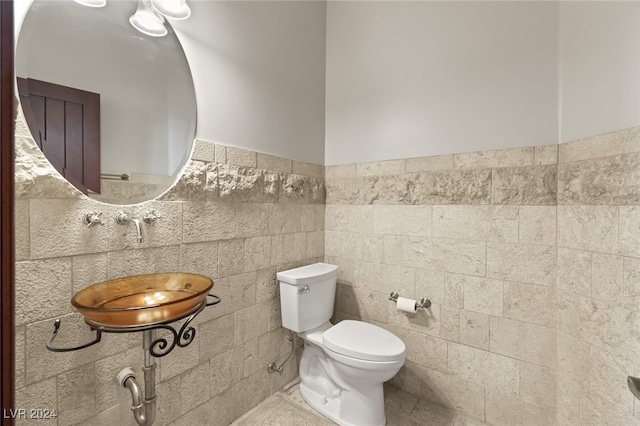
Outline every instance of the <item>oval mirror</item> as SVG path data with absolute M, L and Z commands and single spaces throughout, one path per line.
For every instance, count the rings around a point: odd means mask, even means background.
M 16 74 L 21 102 L 26 121 L 35 140 L 51 163 L 67 180 L 92 198 L 112 204 L 131 204 L 153 199 L 173 184 L 190 154 L 196 128 L 196 104 L 194 86 L 187 60 L 177 37 L 167 21 L 168 36 L 153 37 L 140 33 L 129 24 L 129 17 L 135 13 L 138 2 L 130 0 L 109 1 L 101 8 L 87 7 L 70 0 L 59 1 L 35 0 L 28 9 L 19 33 L 16 51 Z

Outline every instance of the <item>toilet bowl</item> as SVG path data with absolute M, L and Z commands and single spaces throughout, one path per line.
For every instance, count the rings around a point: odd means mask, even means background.
M 300 365 L 300 392 L 307 403 L 322 414 L 343 426 L 383 426 L 386 422 L 384 408 L 383 383 L 393 377 L 405 362 L 405 345 L 397 336 L 377 326 L 360 321 L 346 320 L 334 325 L 329 322 L 333 309 L 337 271 L 337 266 L 319 263 L 276 274 L 280 284 L 282 318 L 284 327 L 297 332 L 304 341 L 304 349 Z

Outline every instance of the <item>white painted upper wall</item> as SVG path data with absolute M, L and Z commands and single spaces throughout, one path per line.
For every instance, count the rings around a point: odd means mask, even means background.
M 248 2 L 189 0 L 192 16 L 186 21 L 172 21 L 190 63 L 195 86 L 198 108 L 197 137 L 299 160 L 320 164 L 324 163 L 325 36 L 326 3 L 313 1 L 266 1 Z
M 327 16 L 326 165 L 557 143 L 558 135 L 558 100 L 557 3 L 547 2 L 329 2 Z
M 602 2 L 560 2 L 560 26 L 559 39 L 561 63 L 560 74 L 561 104 L 561 125 L 560 142 L 567 142 L 582 138 L 640 125 L 640 2 L 635 1 L 625 2 L 606 1 Z

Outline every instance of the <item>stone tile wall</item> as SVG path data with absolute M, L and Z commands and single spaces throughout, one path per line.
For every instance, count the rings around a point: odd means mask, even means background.
M 640 404 L 627 389 L 626 376 L 640 374 L 640 221 L 640 129 L 636 128 L 561 145 L 559 152 L 558 177 L 558 358 L 558 425 L 640 425 Z
M 494 425 L 616 425 L 640 423 L 640 407 L 626 387 L 626 375 L 640 375 L 640 297 L 640 127 L 567 144 L 326 167 L 327 200 L 325 226 L 325 260 L 341 266 L 335 320 L 354 318 L 372 322 L 395 333 L 407 343 L 407 363 L 392 383 L 412 394 L 431 399 Z M 391 290 L 412 298 L 430 297 L 433 306 L 414 315 L 399 312 L 387 298 Z
M 529 148 L 388 161 L 378 163 L 326 167 L 327 200 L 325 226 L 325 259 L 340 266 L 339 288 L 336 300 L 336 319 L 357 318 L 374 323 L 397 334 L 407 344 L 407 363 L 392 383 L 415 395 L 431 399 L 491 424 L 552 424 L 556 419 L 556 256 L 557 145 Z M 434 302 L 430 309 L 411 314 L 400 312 L 387 297 L 392 290 L 416 300 L 426 296 Z
M 16 255 L 17 259 L 16 288 L 16 407 L 57 409 L 58 418 L 51 421 L 39 420 L 21 421 L 17 424 L 47 424 L 134 425 L 129 392 L 117 384 L 114 376 L 124 367 L 131 366 L 142 380 L 142 334 L 105 334 L 100 344 L 76 352 L 54 353 L 44 349 L 56 318 L 63 319 L 57 345 L 86 342 L 92 335 L 78 314 L 73 313 L 69 299 L 75 292 L 91 284 L 119 276 L 154 272 L 181 271 L 204 274 L 215 280 L 213 292 L 221 296 L 223 302 L 202 312 L 195 320 L 196 336 L 191 346 L 177 349 L 157 362 L 158 425 L 226 425 L 295 378 L 298 373 L 296 359 L 288 363 L 283 374 L 268 375 L 266 366 L 275 359 L 281 362 L 289 351 L 288 334 L 281 327 L 276 271 L 323 260 L 324 248 L 324 167 L 204 141 L 196 141 L 190 163 L 178 184 L 154 201 L 131 206 L 107 205 L 85 198 L 58 176 L 35 146 L 23 122 L 18 122 L 16 166 Z M 121 209 L 138 218 L 153 208 L 163 218 L 154 226 L 143 224 L 144 243 L 135 243 L 135 228 L 115 224 L 115 214 Z M 87 228 L 82 222 L 84 213 L 102 210 L 106 225 Z

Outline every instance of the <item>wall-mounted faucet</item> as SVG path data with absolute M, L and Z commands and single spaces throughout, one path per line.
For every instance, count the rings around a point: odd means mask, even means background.
M 128 214 L 122 211 L 119 211 L 116 217 L 117 224 L 123 225 L 127 225 L 131 222 L 133 222 L 136 228 L 137 236 L 136 241 L 141 244 L 143 241 L 140 223 L 140 220 L 135 218 L 130 218 Z
M 99 225 L 104 226 L 104 222 L 100 216 L 102 215 L 102 212 L 96 212 L 93 211 L 86 213 L 83 218 L 83 223 L 89 228 L 93 227 L 95 225 Z
M 155 210 L 151 210 L 151 211 L 145 213 L 143 217 L 143 221 L 148 224 L 152 226 L 154 226 L 157 220 L 161 219 L 162 217 L 155 212 Z

